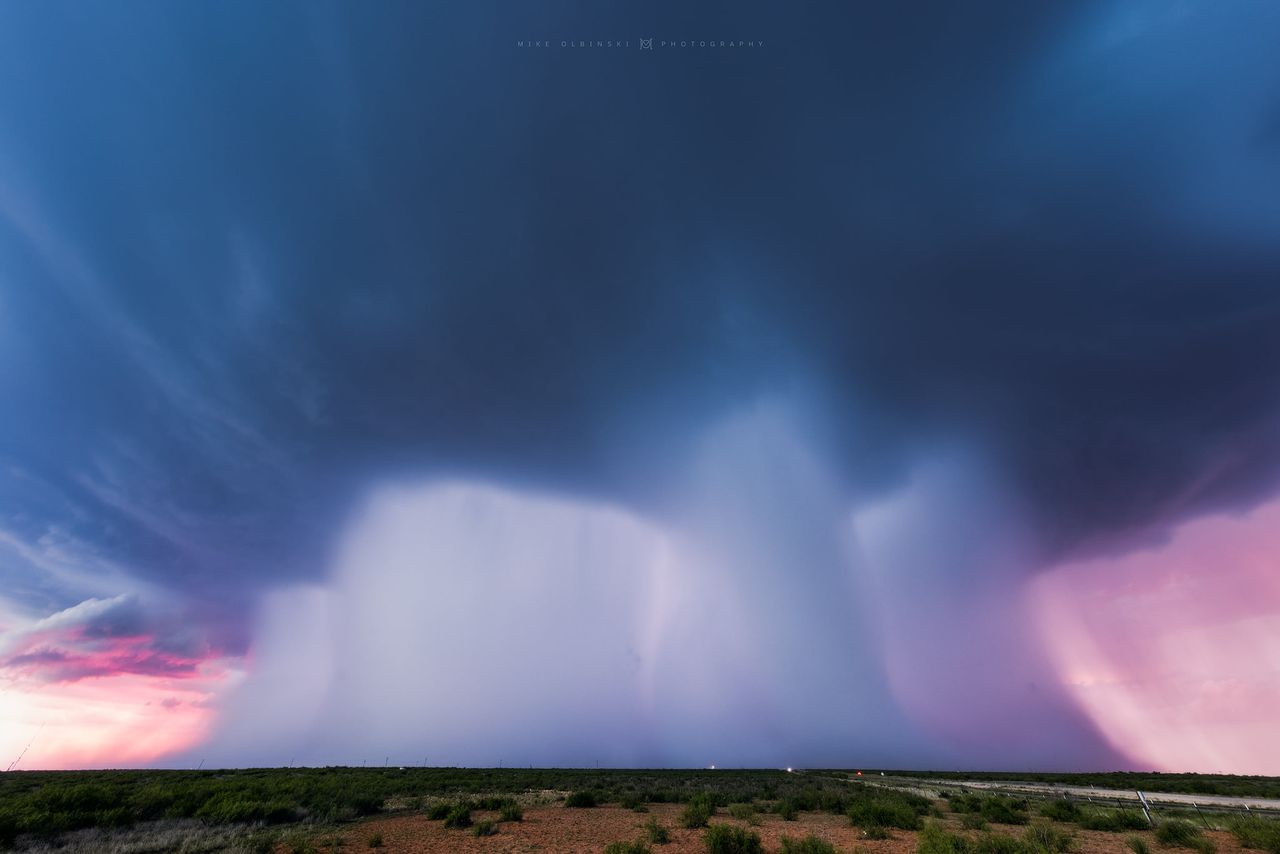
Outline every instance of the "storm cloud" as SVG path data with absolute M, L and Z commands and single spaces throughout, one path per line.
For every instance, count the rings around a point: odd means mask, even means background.
M 504 682 L 540 702 L 546 752 L 527 761 L 695 764 L 711 761 L 679 732 L 719 732 L 722 763 L 1108 765 L 1160 761 L 1149 745 L 1129 756 L 1091 705 L 1073 700 L 1022 596 L 1047 571 L 1160 547 L 1183 525 L 1268 503 L 1280 481 L 1280 335 L 1280 9 L 1268 3 L 1091 2 L 1055 5 L 992 1 L 984 4 L 524 3 L 18 6 L 0 10 L 0 582 L 0 629 L 14 634 L 82 602 L 129 598 L 99 635 L 162 638 L 185 625 L 184 662 L 242 659 L 248 676 L 224 691 L 211 748 L 236 764 L 290 760 L 249 749 L 272 741 L 252 724 L 272 695 L 253 667 L 295 673 L 316 707 L 308 739 L 347 751 L 425 753 L 408 711 L 436 709 L 456 763 L 493 762 L 491 733 L 447 722 L 509 701 L 499 689 L 469 701 L 433 689 L 518 660 L 525 676 L 573 649 L 544 636 L 546 625 L 578 625 L 583 644 L 621 650 L 596 679 L 620 698 L 600 708 L 569 689 Z M 376 713 L 348 700 L 391 684 L 410 686 L 390 745 L 333 740 Z M 649 38 L 759 40 L 752 50 L 559 48 L 561 40 Z M 659 552 L 692 603 L 730 602 L 700 625 L 687 610 L 636 610 L 654 592 Z M 496 611 L 415 618 L 492 577 Z M 25 646 L 4 671 L 56 681 L 64 660 Z M 627 639 L 657 613 L 671 633 L 628 671 Z M 476 495 L 502 523 L 450 522 L 458 495 Z M 667 666 L 660 647 L 705 644 L 698 669 Z M 550 535 L 604 518 L 602 539 L 586 547 Z M 395 620 L 360 615 L 390 589 L 407 591 Z M 502 651 L 526 635 L 546 638 L 546 656 Z M 340 686 L 358 652 L 374 684 Z M 442 651 L 447 629 L 486 640 Z M 645 713 L 643 670 L 665 699 Z M 287 644 L 289 620 L 314 644 Z M 516 573 L 537 607 L 512 593 Z

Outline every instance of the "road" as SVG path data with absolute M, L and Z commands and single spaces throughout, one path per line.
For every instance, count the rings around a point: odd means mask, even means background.
M 1042 797 L 1060 797 L 1065 795 L 1078 800 L 1090 799 L 1101 804 L 1116 805 L 1116 801 L 1139 803 L 1136 791 L 1015 781 L 966 781 L 903 777 L 868 778 L 869 782 L 944 788 L 962 788 L 1034 795 Z M 1189 806 L 1208 807 L 1219 810 L 1280 812 L 1280 799 L 1226 796 L 1201 794 L 1165 793 L 1142 791 L 1151 806 Z

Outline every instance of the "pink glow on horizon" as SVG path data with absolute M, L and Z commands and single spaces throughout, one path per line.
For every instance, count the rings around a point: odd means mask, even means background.
M 197 744 L 205 738 L 213 721 L 212 696 L 228 679 L 228 672 L 216 670 L 200 678 L 171 679 L 138 674 L 125 674 L 36 687 L 30 690 L 12 690 L 0 696 L 0 718 L 6 721 L 5 734 L 0 739 L 1 758 L 6 766 L 31 744 L 18 767 L 24 769 L 67 769 L 127 766 L 149 764 Z
M 1280 727 L 1280 520 L 1280 501 L 1273 501 L 1242 517 L 1216 516 L 1184 523 L 1165 544 L 1121 557 L 1099 559 L 1056 568 L 1031 583 L 1028 600 L 1049 651 L 1067 688 L 1116 747 L 1160 770 L 1280 774 L 1280 742 L 1273 736 Z
M 184 648 L 180 630 L 174 637 L 162 637 L 141 628 L 113 634 L 110 618 L 137 603 L 129 596 L 103 600 L 94 598 L 39 620 L 16 620 L 0 638 L 0 771 L 17 761 L 17 769 L 65 769 L 148 764 L 197 744 L 206 736 L 213 718 L 212 698 L 237 676 L 233 659 L 198 642 Z

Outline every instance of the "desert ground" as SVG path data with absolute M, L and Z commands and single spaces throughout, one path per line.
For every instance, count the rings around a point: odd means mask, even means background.
M 669 830 L 670 843 L 651 846 L 655 854 L 706 853 L 705 830 L 680 827 L 681 804 L 651 804 L 643 814 L 614 804 L 578 810 L 558 804 L 527 808 L 521 822 L 498 822 L 498 812 L 478 810 L 473 813 L 474 822 L 488 819 L 499 823 L 496 835 L 477 838 L 469 829 L 446 829 L 441 821 L 429 821 L 422 812 L 373 818 L 312 839 L 317 850 L 369 850 L 369 841 L 377 836 L 386 852 L 470 852 L 599 854 L 611 843 L 645 839 L 645 825 L 651 817 Z M 721 807 L 710 822 L 738 826 L 759 834 L 765 852 L 779 852 L 783 835 L 798 839 L 811 834 L 832 844 L 837 851 L 864 854 L 916 854 L 919 832 L 892 829 L 888 839 L 870 840 L 844 816 L 820 812 L 801 812 L 794 821 L 786 821 L 776 815 L 759 813 L 751 823 L 733 818 Z M 1069 823 L 1053 823 L 1072 836 L 1074 854 L 1134 854 L 1126 841 L 1133 835 L 1144 839 L 1152 852 L 1191 854 L 1191 849 L 1169 849 L 1158 844 L 1152 831 L 1121 833 L 1083 830 Z M 1203 834 L 1215 844 L 1218 854 L 1242 854 L 1244 850 L 1230 832 L 1214 830 Z M 978 833 L 964 829 L 958 816 L 946 812 L 946 801 L 937 802 L 946 817 L 934 820 L 950 831 L 973 837 Z M 989 831 L 1021 839 L 1026 826 L 990 824 Z

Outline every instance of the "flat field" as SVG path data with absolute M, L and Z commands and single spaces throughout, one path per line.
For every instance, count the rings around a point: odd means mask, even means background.
M 1019 775 L 1007 785 L 992 775 L 951 775 L 836 771 L 686 770 L 452 769 L 397 767 L 188 771 L 12 772 L 0 775 L 0 847 L 33 852 L 292 852 L 351 851 L 458 852 L 709 852 L 761 852 L 897 854 L 1233 854 L 1250 849 L 1280 854 L 1280 820 L 1240 808 L 1157 807 L 1151 825 L 1138 806 L 1107 795 L 1094 774 L 1078 780 L 1061 774 L 1032 794 L 1013 788 L 1039 775 Z M 1207 782 L 1258 798 L 1275 791 L 1275 778 L 1211 778 Z M 1196 782 L 1175 774 L 1168 789 L 1185 791 Z M 1160 792 L 1161 775 L 1146 775 L 1147 791 Z M 962 788 L 977 781 L 985 789 Z

